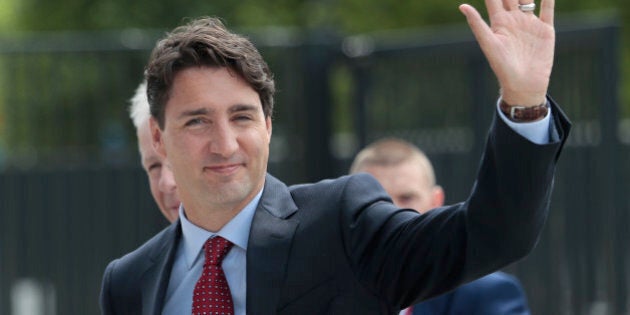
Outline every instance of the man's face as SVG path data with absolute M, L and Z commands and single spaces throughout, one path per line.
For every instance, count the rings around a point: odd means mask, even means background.
M 154 144 L 159 153 L 165 155 L 170 161 L 187 217 L 194 223 L 210 213 L 230 211 L 239 211 L 262 189 L 266 172 L 271 134 L 271 119 L 264 116 L 259 96 L 240 76 L 224 67 L 195 67 L 182 70 L 176 74 L 165 109 L 165 126 L 161 131 L 153 119 L 151 125 Z
M 166 160 L 156 153 L 152 145 L 151 136 L 151 132 L 148 120 L 138 128 L 137 133 L 142 165 L 148 176 L 149 180 L 150 188 L 152 195 L 164 217 L 170 222 L 174 222 L 178 217 L 178 210 L 180 203 L 177 193 L 176 186 L 172 172 Z
M 402 208 L 410 208 L 423 213 L 433 208 L 441 206 L 443 203 L 444 196 L 441 188 L 430 183 L 421 164 L 413 160 L 409 160 L 397 165 L 389 166 L 369 166 L 361 170 L 371 174 L 376 178 L 386 191 L 392 198 L 395 205 Z

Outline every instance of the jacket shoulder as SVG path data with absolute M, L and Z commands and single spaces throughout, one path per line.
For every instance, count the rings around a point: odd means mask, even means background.
M 122 278 L 131 277 L 149 266 L 163 253 L 167 251 L 172 246 L 179 229 L 179 221 L 177 221 L 161 231 L 132 252 L 126 254 L 122 257 L 111 262 L 106 269 L 106 273 L 110 273 L 112 280 Z
M 461 287 L 460 290 L 465 290 L 471 292 L 490 292 L 488 293 L 497 292 L 503 290 L 523 291 L 521 285 L 517 278 L 513 276 L 503 272 L 496 272 L 476 280 L 469 283 Z
M 124 309 L 128 314 L 139 313 L 140 302 L 138 302 L 142 293 L 143 282 L 142 278 L 149 269 L 157 263 L 160 257 L 164 258 L 169 248 L 171 248 L 178 233 L 179 223 L 174 223 L 157 234 L 135 250 L 120 258 L 116 259 L 109 263 L 105 270 L 102 281 L 100 297 L 101 314 L 115 314 Z
M 520 314 L 524 315 L 530 313 L 525 293 L 520 283 L 517 278 L 508 274 L 501 272 L 495 272 L 465 285 L 455 290 L 453 304 L 454 308 L 459 308 L 474 309 L 473 314 Z
M 350 195 L 359 199 L 382 199 L 384 198 L 389 200 L 389 196 L 385 192 L 383 188 L 373 176 L 367 173 L 359 173 L 357 174 L 347 175 L 332 179 L 326 179 L 313 183 L 289 186 L 289 190 L 293 196 L 309 195 L 316 194 L 320 196 L 332 197 L 336 195 L 340 197 L 346 195 Z

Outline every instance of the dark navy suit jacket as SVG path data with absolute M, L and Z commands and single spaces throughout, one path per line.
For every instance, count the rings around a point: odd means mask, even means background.
M 413 315 L 529 315 L 530 311 L 527 305 L 527 301 L 526 296 L 518 280 L 514 277 L 505 273 L 497 272 L 464 285 L 450 292 L 440 296 L 418 304 L 413 307 Z
M 536 145 L 519 135 L 496 116 L 490 132 L 478 176 L 469 198 L 461 203 L 433 210 L 420 216 L 415 210 L 395 208 L 387 194 L 373 177 L 363 174 L 289 187 L 268 174 L 252 223 L 246 257 L 246 305 L 248 314 L 257 315 L 282 314 L 395 314 L 401 309 L 444 293 L 462 284 L 489 274 L 525 256 L 536 243 L 547 215 L 556 163 L 570 125 L 559 109 L 553 105 L 554 109 L 550 144 Z M 104 274 L 100 300 L 102 314 L 156 315 L 161 313 L 177 246 L 183 236 L 177 221 L 130 254 L 110 262 Z

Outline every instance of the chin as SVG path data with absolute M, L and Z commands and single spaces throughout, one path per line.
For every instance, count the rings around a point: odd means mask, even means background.
M 176 209 L 171 209 L 168 214 L 169 214 L 169 218 L 168 216 L 170 222 L 174 222 L 178 219 L 179 213 L 178 208 Z

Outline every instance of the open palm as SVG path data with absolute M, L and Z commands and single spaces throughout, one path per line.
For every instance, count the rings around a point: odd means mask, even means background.
M 518 0 L 485 0 L 490 22 L 490 26 L 485 22 L 475 8 L 466 4 L 460 6 L 461 12 L 465 15 L 473 33 L 496 76 L 502 89 L 502 97 L 508 104 L 529 106 L 541 104 L 545 99 L 554 58 L 555 33 L 553 25 L 554 0 L 542 0 L 539 18 L 533 12 L 523 12 L 518 7 Z

